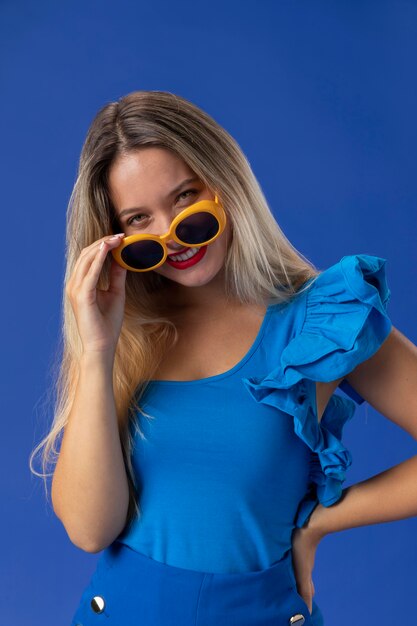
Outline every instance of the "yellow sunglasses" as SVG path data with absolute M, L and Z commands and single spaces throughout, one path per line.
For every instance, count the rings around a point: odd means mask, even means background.
M 216 194 L 214 200 L 202 200 L 193 204 L 182 211 L 174 218 L 168 231 L 163 235 L 147 234 L 134 234 L 123 238 L 119 246 L 111 250 L 113 257 L 117 263 L 128 270 L 139 272 L 154 270 L 165 262 L 168 255 L 168 250 L 166 246 L 166 241 L 172 239 L 185 247 L 200 247 L 212 243 L 224 230 L 226 223 L 226 214 Z

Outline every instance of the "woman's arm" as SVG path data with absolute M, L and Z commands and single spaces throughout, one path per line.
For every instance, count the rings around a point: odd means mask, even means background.
M 391 521 L 417 516 L 417 455 L 368 479 L 344 489 L 342 498 L 335 504 L 329 507 L 318 504 L 305 527 L 319 538 L 329 533 L 359 526 Z M 375 355 L 358 366 L 345 378 L 352 387 L 370 404 L 380 413 L 404 429 L 417 440 L 417 347 L 395 327 Z M 318 389 L 318 405 L 323 404 L 320 398 L 323 394 Z
M 305 527 L 315 539 L 320 540 L 327 534 L 354 527 L 398 520 L 403 519 L 417 515 L 417 455 L 416 455 L 370 478 L 350 486 L 343 490 L 342 498 L 328 508 L 318 503 Z
M 79 379 L 77 385 L 74 402 L 64 433 L 59 456 L 53 477 L 52 488 L 52 499 L 54 511 L 63 524 L 72 542 L 81 549 L 91 553 L 101 551 L 119 535 L 125 525 L 129 498 L 128 484 L 119 434 L 113 387 L 113 357 L 98 353 L 84 353 L 81 359 Z

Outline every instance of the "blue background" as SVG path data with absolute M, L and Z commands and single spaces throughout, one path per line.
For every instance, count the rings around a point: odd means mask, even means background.
M 2 552 L 0 567 L 0 623 L 16 626 L 67 626 L 99 557 L 74 547 L 45 497 L 42 481 L 29 473 L 29 454 L 45 433 L 53 417 L 47 399 L 52 383 L 50 370 L 59 337 L 64 266 L 65 213 L 86 131 L 99 107 L 134 90 L 165 90 L 181 95 L 205 109 L 236 138 L 248 158 L 279 224 L 295 246 L 322 270 L 347 254 L 366 253 L 386 257 L 388 282 L 392 292 L 389 313 L 394 325 L 417 344 L 416 251 L 417 202 L 416 183 L 417 132 L 416 113 L 417 3 L 409 1 L 216 1 L 86 2 L 3 2 L 0 7 L 2 182 L 2 326 L 3 330 L 2 391 L 1 483 L 4 506 L 1 518 Z M 415 518 L 346 530 L 326 537 L 318 549 L 313 577 L 317 600 L 329 626 L 393 626 L 414 610 L 417 575 L 417 523 Z M 346 428 L 344 440 L 354 459 L 345 486 L 367 478 L 417 453 L 416 440 L 364 403 Z

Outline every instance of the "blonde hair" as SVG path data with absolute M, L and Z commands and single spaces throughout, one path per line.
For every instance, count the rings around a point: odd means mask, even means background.
M 196 173 L 209 189 L 215 190 L 231 224 L 233 233 L 225 261 L 225 287 L 227 296 L 245 303 L 263 304 L 267 298 L 272 304 L 287 301 L 307 287 L 302 284 L 320 273 L 287 239 L 277 223 L 246 158 L 236 141 L 216 121 L 200 108 L 180 96 L 165 91 L 136 91 L 102 107 L 93 120 L 81 151 L 77 177 L 68 204 L 66 230 L 66 266 L 62 305 L 62 349 L 59 345 L 52 365 L 53 419 L 49 432 L 30 454 L 30 469 L 37 476 L 47 479 L 46 467 L 58 459 L 57 443 L 67 422 L 75 394 L 82 347 L 74 314 L 65 289 L 82 249 L 106 235 L 122 231 L 109 195 L 108 174 L 110 167 L 119 156 L 149 146 L 157 146 L 174 151 Z M 128 525 L 140 514 L 139 495 L 131 460 L 135 436 L 130 425 L 144 438 L 136 420 L 140 413 L 148 417 L 139 404 L 148 383 L 161 362 L 166 351 L 176 344 L 178 337 L 174 323 L 160 315 L 152 295 L 167 286 L 167 278 L 153 271 L 141 273 L 127 272 L 126 285 L 125 315 L 115 355 L 113 381 L 119 431 L 129 485 Z M 108 289 L 110 259 L 108 254 L 97 287 L 101 289 Z M 42 475 L 32 468 L 32 459 L 42 447 Z

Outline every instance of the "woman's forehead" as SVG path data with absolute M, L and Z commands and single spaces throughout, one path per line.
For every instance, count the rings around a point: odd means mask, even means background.
M 109 184 L 109 190 L 114 204 L 124 210 L 126 204 L 145 205 L 149 202 L 165 200 L 171 194 L 184 182 L 201 182 L 199 178 L 183 160 L 170 154 L 168 156 L 159 154 L 134 155 L 125 157 L 115 162 L 110 169 L 108 178 Z

